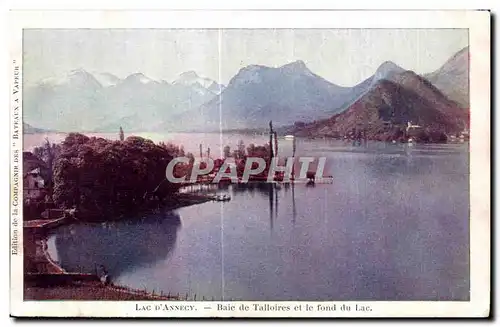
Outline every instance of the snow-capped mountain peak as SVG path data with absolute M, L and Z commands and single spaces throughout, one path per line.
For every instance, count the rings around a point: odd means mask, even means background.
M 262 80 L 262 76 L 264 72 L 273 69 L 268 67 L 259 65 L 248 65 L 248 66 L 241 68 L 237 74 L 230 80 L 229 85 L 234 86 L 242 85 L 250 83 L 260 83 Z
M 199 84 L 203 87 L 208 88 L 214 81 L 204 77 L 200 77 L 195 71 L 189 71 L 183 73 L 179 75 L 179 78 L 174 81 L 174 84 L 191 85 L 198 83 Z
M 229 84 L 232 85 L 238 85 L 258 83 L 262 82 L 265 79 L 270 76 L 281 76 L 294 79 L 299 78 L 311 78 L 316 76 L 307 68 L 305 63 L 301 60 L 298 60 L 279 67 L 271 67 L 260 65 L 249 65 L 240 69 L 238 73 L 232 78 Z
M 156 83 L 156 81 L 148 77 L 141 73 L 134 73 L 125 78 L 125 81 L 130 82 L 137 82 L 141 84 L 145 84 Z
M 172 84 L 178 84 L 188 86 L 192 86 L 196 87 L 200 86 L 211 91 L 215 93 L 220 93 L 220 91 L 224 89 L 224 86 L 219 84 L 215 81 L 205 77 L 200 76 L 194 71 L 190 71 L 180 74 L 179 77 Z
M 92 72 L 93 76 L 98 80 L 103 87 L 107 87 L 111 86 L 116 85 L 121 81 L 121 79 L 114 75 L 110 73 L 106 73 Z
M 304 62 L 305 61 L 299 60 L 295 61 L 284 65 L 279 68 L 285 75 L 292 76 L 295 78 L 297 78 L 305 76 L 313 77 L 314 75 L 308 68 Z
M 51 87 L 66 86 L 74 87 L 95 88 L 99 88 L 103 86 L 100 83 L 93 75 L 86 71 L 82 69 L 76 69 L 64 74 L 59 76 L 42 79 L 38 84 L 45 86 Z
M 176 81 L 178 82 L 182 82 L 187 83 L 193 82 L 201 78 L 200 77 L 195 71 L 186 71 L 188 72 L 181 73 Z
M 296 73 L 305 73 L 309 74 L 310 72 L 303 60 L 298 60 L 284 65 L 280 67 L 283 70 Z

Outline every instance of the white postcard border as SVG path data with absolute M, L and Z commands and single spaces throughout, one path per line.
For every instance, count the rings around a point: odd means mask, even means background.
M 19 102 L 22 115 L 21 92 L 13 94 L 15 65 L 19 67 L 22 75 L 22 30 L 26 28 L 337 28 L 468 28 L 470 52 L 470 101 L 471 105 L 470 148 L 470 279 L 471 294 L 469 302 L 443 301 L 382 301 L 362 302 L 344 301 L 322 302 L 186 302 L 178 301 L 162 302 L 126 301 L 122 302 L 106 301 L 23 301 L 23 280 L 22 233 L 18 231 L 19 241 L 18 255 L 11 255 L 11 314 L 15 316 L 136 317 L 481 317 L 489 315 L 490 297 L 490 115 L 491 108 L 490 89 L 490 13 L 486 11 L 235 11 L 97 11 L 34 11 L 24 10 L 11 12 L 9 24 L 11 28 L 9 85 L 11 92 L 11 136 L 14 122 L 13 109 Z M 22 177 L 22 162 L 15 163 L 13 159 L 15 150 L 22 152 L 22 142 L 15 142 L 11 138 L 11 225 L 14 218 L 12 201 L 15 191 L 13 187 L 14 168 L 17 164 Z M 195 306 L 196 311 L 176 310 L 137 310 L 136 304 L 154 306 L 163 304 Z M 271 311 L 239 310 L 247 305 L 251 308 L 253 304 L 290 305 L 291 311 Z M 318 303 L 350 306 L 350 310 L 323 311 L 307 310 L 308 306 L 317 307 Z M 235 310 L 227 311 L 217 310 L 217 304 L 234 305 Z M 365 312 L 355 311 L 355 305 L 371 307 L 371 311 Z M 22 205 L 19 207 L 19 227 L 22 232 Z M 17 191 L 22 200 L 22 186 Z M 11 236 L 15 228 L 11 226 Z M 22 123 L 19 132 L 22 136 Z

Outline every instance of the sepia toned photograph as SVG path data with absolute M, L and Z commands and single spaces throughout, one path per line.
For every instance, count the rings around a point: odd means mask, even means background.
M 469 28 L 378 28 L 22 28 L 21 52 L 12 66 L 12 139 L 20 143 L 13 153 L 11 211 L 16 229 L 11 231 L 11 254 L 23 260 L 18 269 L 23 281 L 16 288 L 23 304 L 84 303 L 90 307 L 126 302 L 132 316 L 151 313 L 168 316 L 174 311 L 185 311 L 196 316 L 241 313 L 270 316 L 306 315 L 374 314 L 373 303 L 435 301 L 466 304 L 472 301 L 471 161 L 472 147 L 471 61 L 483 60 L 472 52 Z

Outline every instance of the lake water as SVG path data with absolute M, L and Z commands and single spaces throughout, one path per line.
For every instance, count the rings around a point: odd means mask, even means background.
M 191 152 L 196 155 L 199 155 L 199 146 L 201 143 L 204 154 L 209 146 L 211 149 L 211 154 L 217 157 L 222 157 L 224 146 L 229 145 L 234 150 L 240 140 L 244 140 L 246 144 L 254 143 L 257 145 L 261 145 L 269 141 L 268 136 L 254 136 L 233 134 L 207 133 L 135 133 L 132 135 L 142 137 L 153 140 L 156 143 L 162 141 L 166 143 L 171 142 L 179 145 L 183 145 L 186 151 Z M 43 134 L 25 134 L 23 138 L 23 149 L 30 152 L 35 146 L 40 146 L 47 137 L 49 141 L 57 143 L 63 141 L 67 134 L 61 133 L 47 133 Z M 83 133 L 86 135 L 107 138 L 105 139 L 119 140 L 119 133 Z M 126 134 L 125 137 L 131 136 Z
M 135 288 L 159 291 L 223 300 L 469 300 L 469 153 L 467 144 L 417 145 L 410 147 L 406 145 L 374 143 L 359 147 L 342 141 L 299 140 L 297 155 L 327 156 L 326 169 L 334 178 L 331 184 L 276 186 L 265 184 L 250 186 L 231 186 L 226 190 L 233 198 L 228 202 L 211 202 L 120 222 L 63 226 L 49 238 L 49 252 L 65 269 L 93 271 L 94 267 L 103 264 L 109 270 L 114 282 Z M 154 141 L 176 141 L 195 153 L 201 140 L 215 150 L 228 143 L 235 146 L 240 137 L 246 143 L 262 144 L 268 140 L 264 135 L 254 137 L 223 135 L 214 134 L 190 135 L 158 136 Z M 291 142 L 281 141 L 281 155 L 289 155 Z

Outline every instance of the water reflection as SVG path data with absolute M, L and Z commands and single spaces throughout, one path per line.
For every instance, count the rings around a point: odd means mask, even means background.
M 274 225 L 274 221 L 275 215 L 274 217 L 274 212 L 273 203 L 274 205 L 273 199 L 275 191 L 274 186 L 274 184 L 268 184 L 270 185 L 269 200 L 269 207 L 270 225 L 270 229 L 272 233 Z
M 82 224 L 62 227 L 56 235 L 52 236 L 54 239 L 56 255 L 61 265 L 68 271 L 79 271 L 92 273 L 103 264 L 113 280 L 125 272 L 132 270 L 136 267 L 150 265 L 167 257 L 175 247 L 178 231 L 181 225 L 180 215 L 170 212 L 162 212 L 149 215 L 139 219 L 98 224 Z
M 327 157 L 326 171 L 333 176 L 333 182 L 309 187 L 302 183 L 275 184 L 261 183 L 221 185 L 220 191 L 231 192 L 232 200 L 224 203 L 211 202 L 179 209 L 183 225 L 179 230 L 180 221 L 164 227 L 163 220 L 153 223 L 145 221 L 136 226 L 95 225 L 91 228 L 78 227 L 72 236 L 62 234 L 57 246 L 61 260 L 75 266 L 84 261 L 92 267 L 104 261 L 116 263 L 115 271 L 121 274 L 117 283 L 134 287 L 193 294 L 209 297 L 243 300 L 468 300 L 469 296 L 469 224 L 468 153 L 466 147 L 417 144 L 407 148 L 400 144 L 382 144 L 368 143 L 367 147 L 354 147 L 334 141 L 326 142 L 320 141 L 300 142 L 297 155 Z
M 297 216 L 297 209 L 295 189 L 297 187 L 295 183 L 289 182 L 282 183 L 244 183 L 231 185 L 231 190 L 237 194 L 246 192 L 252 194 L 258 193 L 268 199 L 268 209 L 271 232 L 274 228 L 274 224 L 278 216 L 278 211 L 280 204 L 280 199 L 282 196 L 285 203 L 289 203 L 288 197 L 291 196 L 291 202 L 292 212 L 291 218 L 292 224 L 295 224 Z M 306 187 L 315 187 L 315 183 L 311 182 L 307 182 Z M 225 190 L 229 190 L 229 186 L 225 186 Z
M 269 215 L 270 227 L 271 233 L 274 228 L 274 223 L 278 215 L 279 199 L 278 194 L 281 189 L 281 185 L 276 183 L 269 183 L 251 182 L 249 183 L 244 183 L 236 184 L 232 185 L 232 191 L 237 194 L 247 192 L 253 194 L 257 192 L 264 197 L 268 198 L 268 209 Z
M 295 224 L 297 212 L 296 209 L 295 192 L 295 184 L 293 183 L 291 184 L 292 194 L 292 222 L 294 226 Z

